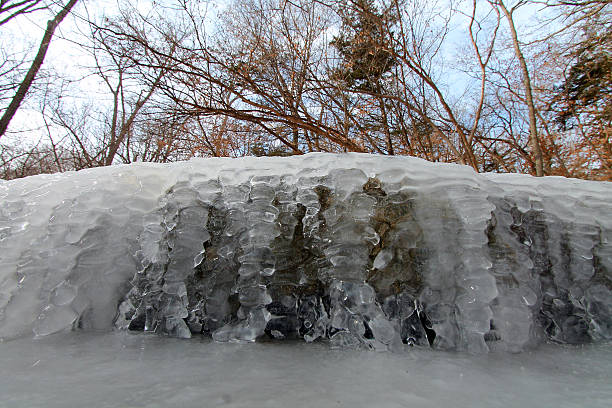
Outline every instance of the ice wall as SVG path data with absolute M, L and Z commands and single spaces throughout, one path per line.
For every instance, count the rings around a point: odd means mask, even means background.
M 218 341 L 253 341 L 261 338 L 323 340 L 334 346 L 395 350 L 406 344 L 482 352 L 492 349 L 518 351 L 547 339 L 567 343 L 581 343 L 612 338 L 612 184 L 548 177 L 539 179 L 517 175 L 477 174 L 465 166 L 429 163 L 415 158 L 362 155 L 312 154 L 290 158 L 201 159 L 166 165 L 134 164 L 0 182 L 0 337 L 10 338 L 33 333 L 39 336 L 73 328 L 142 330 L 184 337 L 203 332 Z

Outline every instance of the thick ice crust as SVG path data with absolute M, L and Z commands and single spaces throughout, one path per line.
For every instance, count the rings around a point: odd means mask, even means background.
M 435 164 L 412 158 L 346 154 L 311 154 L 290 158 L 201 159 L 165 165 L 134 164 L 0 182 L 0 337 L 15 337 L 33 332 L 39 336 L 73 328 L 146 330 L 187 338 L 193 333 L 208 333 L 217 341 L 251 341 L 264 337 L 280 338 L 328 339 L 332 346 L 395 349 L 407 344 L 481 352 L 493 349 L 518 351 L 547 339 L 565 343 L 582 343 L 612 338 L 612 184 L 551 177 L 539 178 L 516 175 L 476 174 L 466 166 Z

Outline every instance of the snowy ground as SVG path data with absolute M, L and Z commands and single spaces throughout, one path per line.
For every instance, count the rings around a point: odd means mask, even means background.
M 492 354 L 476 356 L 425 350 L 411 350 L 403 354 L 329 349 L 326 345 L 298 343 L 217 344 L 202 338 L 183 340 L 151 335 L 120 333 L 70 333 L 56 335 L 37 340 L 19 339 L 0 343 L 0 407 L 7 407 L 278 407 L 600 407 L 612 407 L 612 345 L 572 347 L 544 346 L 535 351 L 518 354 Z

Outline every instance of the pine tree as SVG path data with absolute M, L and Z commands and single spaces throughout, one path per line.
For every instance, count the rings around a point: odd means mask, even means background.
M 568 70 L 566 78 L 558 88 L 559 92 L 556 98 L 558 111 L 557 120 L 564 129 L 572 126 L 578 115 L 589 112 L 594 115 L 594 119 L 612 122 L 612 46 L 612 32 L 588 33 L 585 39 L 572 54 L 575 60 Z
M 397 61 L 392 50 L 393 39 L 391 27 L 395 21 L 391 9 L 380 11 L 376 6 L 373 0 L 355 0 L 348 5 L 344 5 L 338 12 L 342 20 L 342 27 L 339 35 L 335 37 L 331 43 L 337 50 L 342 60 L 339 66 L 332 74 L 332 79 L 340 83 L 342 89 L 368 96 L 372 100 L 372 104 L 363 109 L 369 113 L 362 119 L 361 128 L 374 135 L 379 134 L 384 138 L 385 149 L 387 154 L 394 155 L 394 149 L 388 101 L 384 98 L 385 90 L 386 75 L 390 74 Z M 372 142 L 375 150 L 382 153 L 381 149 L 377 147 L 378 142 Z M 373 136 L 368 136 L 369 140 L 374 140 Z
M 373 0 L 357 0 L 339 11 L 342 21 L 341 33 L 330 42 L 338 51 L 342 59 L 341 65 L 334 73 L 335 79 L 344 81 L 347 86 L 356 90 L 379 92 L 384 75 L 390 71 L 397 62 L 391 50 L 392 34 L 389 28 L 393 23 L 394 19 L 390 11 L 379 11 Z

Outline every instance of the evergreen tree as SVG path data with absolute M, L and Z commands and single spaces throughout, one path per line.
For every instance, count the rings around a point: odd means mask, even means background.
M 392 120 L 388 102 L 383 96 L 385 92 L 385 82 L 390 82 L 384 78 L 398 62 L 392 52 L 393 37 L 391 27 L 396 20 L 393 16 L 392 8 L 380 11 L 373 0 L 355 0 L 343 6 L 338 12 L 342 20 L 342 27 L 339 35 L 335 37 L 331 43 L 337 50 L 342 60 L 340 64 L 332 74 L 332 80 L 339 82 L 341 88 L 365 97 L 366 102 L 362 102 L 361 110 L 368 113 L 361 118 L 360 131 L 368 133 L 366 139 L 370 140 L 376 151 L 380 153 L 385 153 L 377 145 L 376 138 L 381 137 L 386 145 L 386 154 L 394 155 Z
M 338 11 L 342 19 L 342 27 L 339 35 L 335 37 L 331 43 L 338 51 L 342 59 L 341 65 L 334 73 L 334 78 L 343 81 L 348 86 L 356 90 L 379 92 L 384 75 L 390 71 L 396 63 L 392 50 L 392 33 L 389 28 L 395 20 L 390 10 L 379 11 L 373 0 L 355 0 Z
M 575 61 L 569 68 L 565 80 L 558 88 L 559 92 L 556 96 L 556 106 L 558 110 L 557 120 L 563 128 L 572 127 L 579 115 L 589 113 L 596 121 L 612 122 L 612 32 L 608 31 L 601 33 L 588 33 L 585 38 L 572 54 Z

